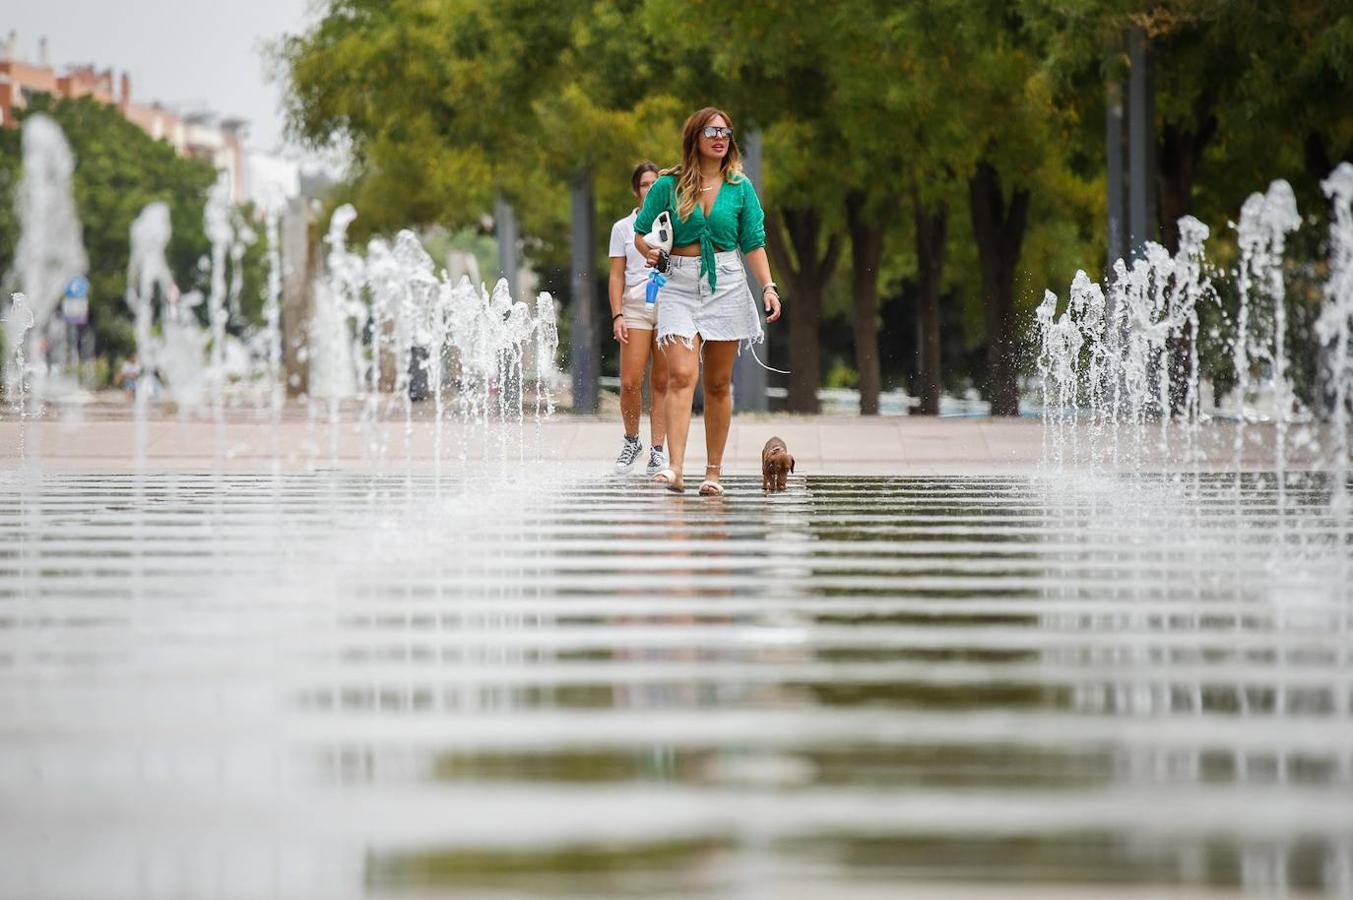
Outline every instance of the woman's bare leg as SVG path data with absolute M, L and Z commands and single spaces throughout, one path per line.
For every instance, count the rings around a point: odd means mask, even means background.
M 734 361 L 737 355 L 738 341 L 710 341 L 705 344 L 703 381 L 705 398 L 704 417 L 707 451 L 707 462 L 706 479 L 717 482 L 720 478 L 723 456 L 730 428 L 732 408 L 731 385 Z
M 683 484 L 683 466 L 692 411 L 693 396 L 699 372 L 700 361 L 699 352 L 701 340 L 697 334 L 693 342 L 693 347 L 689 348 L 679 339 L 669 341 L 658 352 L 665 355 L 668 369 L 668 384 L 666 408 L 667 444 L 670 467 L 676 475 L 675 483 L 678 487 Z
M 642 400 L 642 384 L 652 345 L 652 331 L 629 328 L 629 343 L 621 345 L 620 358 L 620 404 L 623 424 L 626 437 L 638 437 Z
M 651 446 L 663 446 L 667 437 L 667 414 L 666 405 L 668 390 L 668 365 L 666 355 L 656 347 L 655 338 L 650 377 L 651 409 L 650 414 L 651 436 Z

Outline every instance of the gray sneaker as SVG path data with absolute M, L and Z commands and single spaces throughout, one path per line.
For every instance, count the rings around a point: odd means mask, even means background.
M 647 475 L 652 477 L 667 467 L 668 460 L 663 447 L 659 445 L 656 445 L 651 448 L 650 458 L 646 468 Z
M 615 471 L 619 474 L 627 474 L 632 470 L 642 454 L 643 446 L 639 439 L 626 436 L 620 452 L 615 462 Z

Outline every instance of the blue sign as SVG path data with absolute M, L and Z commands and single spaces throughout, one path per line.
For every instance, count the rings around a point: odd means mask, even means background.
M 69 280 L 65 289 L 65 298 L 70 299 L 82 299 L 87 298 L 89 291 L 89 283 L 86 277 L 82 275 L 76 275 Z

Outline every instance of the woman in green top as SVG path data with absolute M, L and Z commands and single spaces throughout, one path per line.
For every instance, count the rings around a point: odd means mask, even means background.
M 657 298 L 657 341 L 668 361 L 667 415 L 669 467 L 655 477 L 676 492 L 684 490 L 683 466 L 696 381 L 703 359 L 707 461 L 705 477 L 699 488 L 701 495 L 721 495 L 720 471 L 732 413 L 731 381 L 734 361 L 743 343 L 749 346 L 764 339 L 756 303 L 743 273 L 739 250 L 762 287 L 761 296 L 769 324 L 780 318 L 781 306 L 764 247 L 764 215 L 754 188 L 743 173 L 730 117 L 716 108 L 705 108 L 688 117 L 683 130 L 682 164 L 667 171 L 651 187 L 635 222 L 635 245 L 653 267 L 661 254 L 644 241 L 659 213 L 670 212 L 674 229 L 668 281 Z

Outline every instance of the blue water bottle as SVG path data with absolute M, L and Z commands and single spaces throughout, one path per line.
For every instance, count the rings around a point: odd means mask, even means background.
M 661 273 L 655 268 L 650 274 L 646 290 L 646 295 L 645 302 L 647 307 L 654 306 L 660 289 L 665 285 L 668 279 L 665 274 Z

